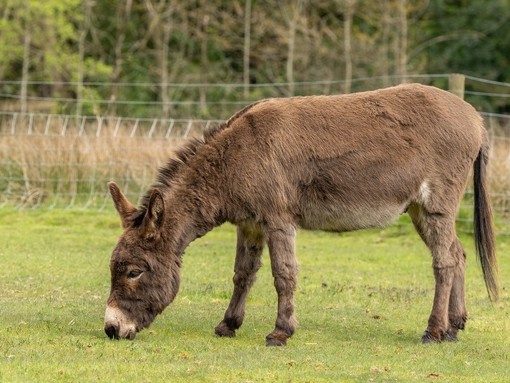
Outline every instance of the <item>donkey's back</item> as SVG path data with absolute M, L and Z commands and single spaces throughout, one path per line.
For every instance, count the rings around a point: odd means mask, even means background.
M 245 168 L 230 173 L 241 177 L 230 177 L 230 191 L 237 190 L 244 201 L 238 201 L 257 210 L 258 215 L 267 216 L 279 211 L 293 216 L 297 224 L 304 228 L 342 231 L 386 225 L 408 209 L 411 204 L 427 204 L 432 211 L 446 210 L 454 215 L 470 169 L 486 136 L 480 116 L 471 106 L 452 94 L 435 88 L 416 84 L 410 84 L 377 91 L 337 96 L 296 97 L 285 99 L 272 99 L 255 105 L 232 122 L 231 136 L 237 141 L 251 141 L 250 145 L 232 146 L 230 166 Z M 246 194 L 247 185 L 257 184 L 258 194 Z

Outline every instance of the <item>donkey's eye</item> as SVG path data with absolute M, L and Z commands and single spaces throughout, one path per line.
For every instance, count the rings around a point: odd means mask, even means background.
M 143 273 L 143 271 L 139 270 L 133 270 L 128 273 L 127 278 L 131 280 L 138 279 Z

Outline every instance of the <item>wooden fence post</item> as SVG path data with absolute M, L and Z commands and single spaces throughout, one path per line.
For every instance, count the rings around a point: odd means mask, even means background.
M 462 99 L 464 99 L 465 77 L 463 74 L 450 74 L 449 77 L 449 91 Z

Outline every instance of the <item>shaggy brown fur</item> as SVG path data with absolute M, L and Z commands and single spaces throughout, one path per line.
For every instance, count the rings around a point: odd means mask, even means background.
M 486 187 L 485 173 L 488 149 L 487 135 L 480 116 L 471 106 L 452 94 L 432 87 L 412 84 L 350 95 L 302 97 L 263 100 L 245 108 L 225 123 L 204 133 L 204 139 L 188 141 L 160 172 L 157 182 L 142 199 L 140 208 L 136 209 L 128 202 L 114 183 L 110 183 L 110 190 L 125 231 L 113 253 L 111 261 L 112 288 L 105 316 L 105 330 L 110 337 L 132 338 L 172 301 L 178 291 L 181 256 L 189 243 L 227 220 L 238 226 L 233 295 L 224 317 L 215 330 L 217 336 L 233 336 L 243 322 L 246 298 L 260 265 L 260 258 L 264 245 L 268 244 L 278 303 L 276 326 L 266 338 L 267 345 L 284 345 L 296 329 L 293 296 L 297 281 L 297 265 L 294 247 L 296 228 L 343 231 L 386 225 L 407 211 L 421 237 L 431 251 L 436 285 L 432 310 L 422 342 L 456 340 L 458 329 L 463 329 L 467 318 L 464 295 L 465 252 L 455 234 L 455 217 L 470 171 L 474 167 L 475 197 L 475 240 L 490 298 L 497 299 L 497 270 L 491 212 Z

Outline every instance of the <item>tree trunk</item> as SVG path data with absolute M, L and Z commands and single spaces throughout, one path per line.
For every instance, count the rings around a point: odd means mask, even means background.
M 162 117 L 168 117 L 171 109 L 169 93 L 168 91 L 169 85 L 169 44 L 172 27 L 171 18 L 173 11 L 173 5 L 172 1 L 167 2 L 163 1 L 157 4 L 157 8 L 155 8 L 151 0 L 145 0 L 145 4 L 149 15 L 150 23 L 148 30 L 148 34 L 147 38 L 152 39 L 155 47 L 155 55 L 157 63 L 157 74 L 159 78 L 159 95 L 162 105 Z
M 387 0 L 382 1 L 382 27 L 381 50 L 381 59 L 380 63 L 383 87 L 386 87 L 390 85 L 389 74 L 390 64 L 389 50 L 390 38 L 389 40 L 391 25 L 391 18 L 390 14 L 391 10 Z
M 76 107 L 75 114 L 78 116 L 82 115 L 83 82 L 84 76 L 84 66 L 85 44 L 85 39 L 88 33 L 90 27 L 91 11 L 91 5 L 89 0 L 85 0 L 83 5 L 85 9 L 85 16 L 82 24 L 80 33 L 78 41 L 78 47 L 79 59 L 77 72 L 76 103 Z
M 171 25 L 169 21 L 165 21 L 163 27 L 163 34 L 162 43 L 160 49 L 159 60 L 161 84 L 161 99 L 163 107 L 162 108 L 163 117 L 168 117 L 171 109 L 170 102 L 169 91 L 168 93 L 169 81 L 168 65 L 169 61 L 169 43 L 171 31 Z
M 114 84 L 118 82 L 122 72 L 124 60 L 123 59 L 123 48 L 126 35 L 126 27 L 130 21 L 132 5 L 132 0 L 126 0 L 125 4 L 119 4 L 116 17 L 116 38 L 114 46 L 114 63 L 111 76 L 112 85 L 110 93 L 110 104 L 108 113 L 111 115 L 116 115 L 116 103 L 118 87 Z
M 209 70 L 208 59 L 208 51 L 207 47 L 208 43 L 208 30 L 209 16 L 205 15 L 202 20 L 201 30 L 202 34 L 201 45 L 201 56 L 200 63 L 201 61 L 200 72 L 201 84 L 206 84 L 208 80 L 207 77 L 207 71 Z M 206 87 L 202 85 L 199 90 L 200 104 L 201 115 L 205 116 L 207 112 Z
M 20 94 L 20 110 L 22 113 L 27 112 L 27 91 L 29 75 L 30 61 L 31 35 L 31 30 L 29 24 L 28 15 L 29 11 L 27 7 L 27 20 L 25 20 L 25 31 L 23 47 L 23 53 L 22 74 Z
M 397 74 L 400 78 L 401 83 L 407 82 L 407 51 L 408 35 L 407 12 L 407 0 L 398 0 L 398 25 L 397 29 L 398 33 L 398 37 L 397 39 L 398 43 L 396 47 L 397 50 L 395 55 L 397 58 Z
M 244 41 L 243 64 L 243 76 L 244 90 L 243 95 L 245 99 L 249 99 L 250 87 L 249 89 L 250 81 L 250 51 L 251 29 L 251 0 L 246 0 L 245 4 L 244 21 Z
M 344 17 L 344 46 L 345 68 L 345 74 L 344 93 L 350 93 L 352 84 L 352 54 L 351 43 L 352 23 L 354 11 L 356 0 L 348 0 L 345 2 Z
M 286 74 L 288 85 L 288 96 L 294 96 L 295 92 L 294 75 L 294 58 L 296 34 L 296 29 L 302 6 L 302 0 L 297 0 L 294 4 L 294 1 L 291 6 L 292 8 L 292 13 L 289 19 L 289 29 L 288 46 L 288 50 L 286 66 Z

